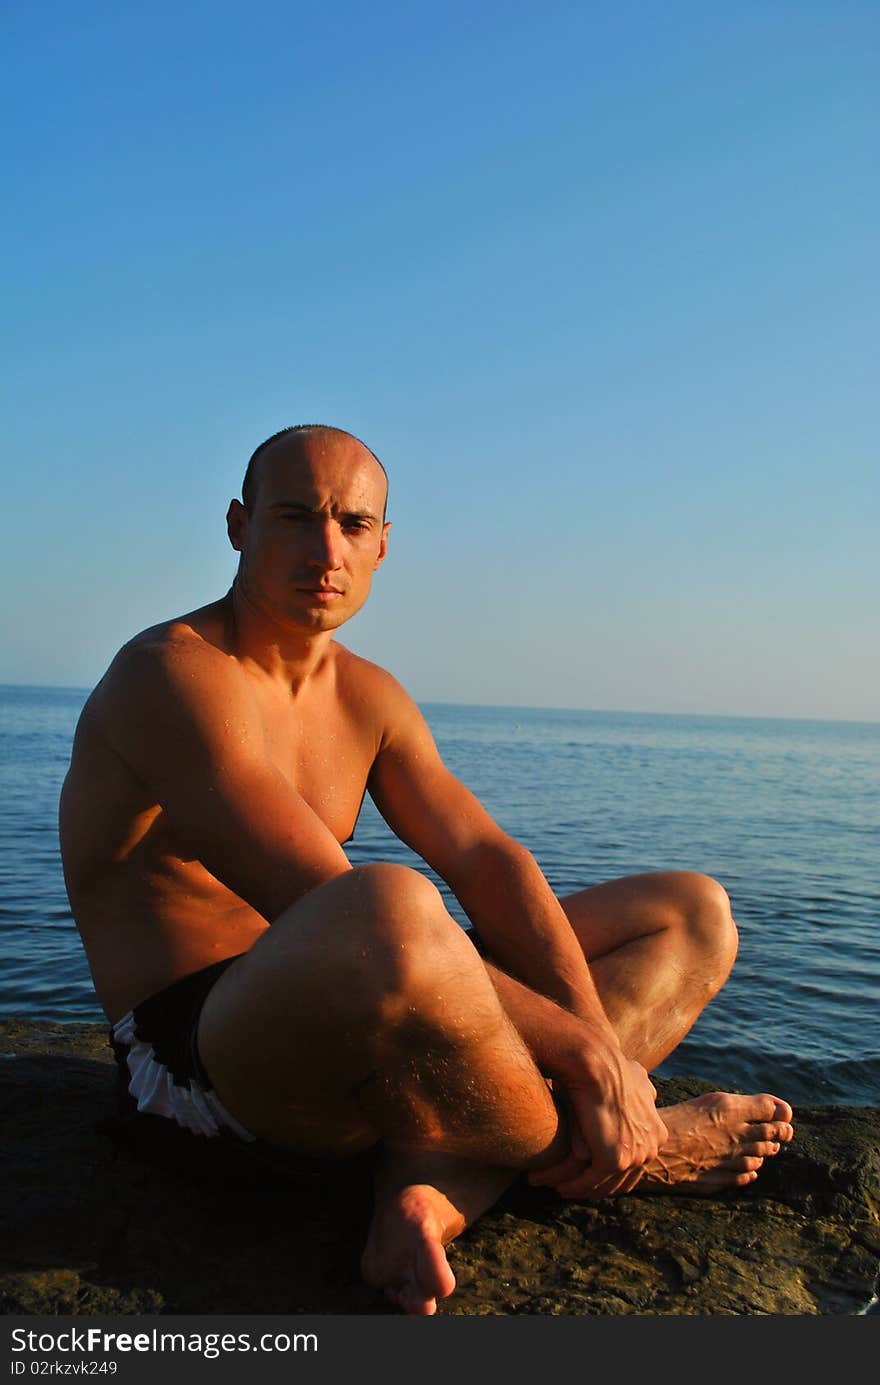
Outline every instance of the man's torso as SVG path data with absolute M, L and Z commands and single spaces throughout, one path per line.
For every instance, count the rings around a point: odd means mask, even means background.
M 247 949 L 268 926 L 268 921 L 203 866 L 148 784 L 114 748 L 107 730 L 120 715 L 126 692 L 125 674 L 113 666 L 92 694 L 82 714 L 61 802 L 61 842 L 68 893 L 88 956 L 98 996 L 111 1020 L 179 977 Z M 219 652 L 216 698 L 231 690 L 247 705 L 252 733 L 262 738 L 266 755 L 341 845 L 351 837 L 383 733 L 375 667 L 333 643 L 318 671 L 298 697 L 232 652 L 221 602 L 139 635 L 133 643 L 172 644 L 183 662 L 207 643 Z

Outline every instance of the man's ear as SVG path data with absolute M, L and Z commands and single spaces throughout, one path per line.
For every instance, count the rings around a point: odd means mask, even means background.
M 228 536 L 233 549 L 240 552 L 242 550 L 248 522 L 248 514 L 241 502 L 234 498 L 229 505 L 226 518 Z
M 388 535 L 391 527 L 391 522 L 385 522 L 382 527 L 382 534 L 378 553 L 375 561 L 373 570 L 376 571 L 385 559 L 387 552 Z

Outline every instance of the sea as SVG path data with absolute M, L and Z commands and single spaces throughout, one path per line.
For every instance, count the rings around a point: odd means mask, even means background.
M 880 723 L 863 723 L 501 707 L 424 703 L 421 708 L 447 765 L 474 792 L 503 829 L 530 849 L 560 896 L 612 878 L 672 868 L 704 872 L 721 881 L 731 898 L 740 936 L 739 955 L 731 978 L 658 1073 L 699 1077 L 731 1090 L 774 1092 L 793 1103 L 880 1105 Z M 0 1015 L 39 1021 L 104 1023 L 65 893 L 57 836 L 57 806 L 78 716 L 89 690 L 15 685 L 0 687 L 0 930 L 5 960 L 0 985 Z M 347 853 L 354 866 L 380 859 L 414 865 L 435 880 L 460 924 L 466 917 L 449 890 L 388 828 L 367 797 Z

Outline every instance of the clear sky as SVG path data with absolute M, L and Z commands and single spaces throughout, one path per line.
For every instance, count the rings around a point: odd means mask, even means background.
M 45 3 L 4 9 L 7 214 L 1 231 L 6 283 L 4 616 L 0 681 L 92 686 L 119 645 L 138 629 L 222 595 L 235 573 L 223 516 L 255 444 L 286 424 L 325 421 L 354 431 L 391 472 L 391 551 L 368 603 L 342 641 L 393 670 L 419 700 L 880 720 L 878 509 L 878 229 L 880 205 L 880 11 L 875 0 L 643 0 L 254 3 Z

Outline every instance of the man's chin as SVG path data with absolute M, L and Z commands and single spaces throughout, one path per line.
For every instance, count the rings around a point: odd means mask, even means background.
M 305 625 L 308 629 L 318 632 L 332 631 L 338 628 L 348 620 L 353 613 L 348 607 L 340 603 L 333 606 L 310 607 L 303 611 L 291 612 L 289 618 L 291 622 L 300 625 Z

